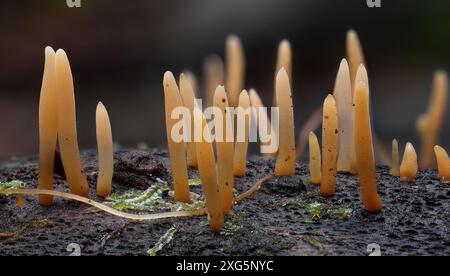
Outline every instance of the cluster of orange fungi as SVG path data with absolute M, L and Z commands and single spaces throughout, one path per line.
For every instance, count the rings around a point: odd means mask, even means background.
M 221 129 L 224 136 L 235 130 L 227 128 L 226 122 L 242 123 L 245 130 L 242 141 L 214 141 L 210 139 L 188 142 L 173 140 L 171 130 L 177 121 L 170 116 L 176 107 L 187 107 L 197 125 L 189 125 L 191 136 L 198 127 L 207 137 L 212 135 L 211 125 L 195 102 L 198 88 L 194 75 L 189 72 L 181 73 L 178 84 L 172 72 L 165 72 L 163 80 L 167 137 L 175 201 L 187 203 L 191 202 L 187 167 L 198 168 L 206 203 L 206 209 L 192 212 L 145 215 L 126 214 L 88 200 L 88 185 L 81 161 L 77 137 L 74 89 L 70 65 L 66 54 L 62 49 L 55 52 L 48 46 L 45 51 L 45 66 L 41 92 L 39 114 L 40 151 L 39 160 L 39 183 L 37 192 L 29 190 L 16 191 L 20 194 L 39 194 L 41 205 L 52 204 L 52 195 L 63 195 L 53 190 L 53 172 L 55 151 L 58 143 L 65 174 L 72 194 L 65 197 L 85 202 L 111 213 L 134 219 L 147 219 L 208 214 L 211 228 L 215 231 L 220 231 L 224 224 L 224 218 L 230 211 L 235 203 L 257 191 L 263 182 L 278 176 L 288 176 L 296 174 L 296 162 L 309 141 L 309 155 L 310 183 L 320 185 L 320 195 L 330 197 L 336 193 L 337 173 L 350 173 L 359 176 L 362 204 L 368 212 L 379 212 L 382 207 L 382 199 L 378 196 L 374 144 L 378 148 L 371 121 L 369 80 L 361 44 L 355 31 L 349 31 L 347 35 L 347 58 L 342 60 L 338 70 L 333 92 L 326 97 L 322 107 L 312 114 L 300 132 L 298 145 L 295 144 L 294 118 L 291 86 L 293 74 L 291 44 L 285 40 L 280 43 L 274 79 L 274 106 L 278 107 L 279 136 L 275 138 L 279 145 L 277 152 L 263 155 L 275 159 L 274 173 L 260 181 L 248 191 L 237 197 L 234 193 L 234 177 L 246 176 L 246 170 L 251 114 L 237 118 L 226 112 L 228 107 L 262 107 L 263 103 L 255 89 L 245 90 L 245 59 L 243 47 L 238 37 L 233 35 L 226 39 L 226 64 L 217 56 L 208 57 L 204 64 L 204 90 L 207 104 L 218 108 L 225 119 L 223 125 L 213 124 L 214 130 Z M 442 182 L 450 183 L 450 159 L 445 149 L 436 145 L 446 109 L 448 93 L 447 74 L 439 70 L 435 76 L 431 99 L 427 111 L 417 119 L 417 128 L 422 141 L 420 166 L 425 169 L 433 167 L 435 159 Z M 97 183 L 97 194 L 102 197 L 110 195 L 113 172 L 113 147 L 110 122 L 105 107 L 100 102 L 97 107 L 96 118 L 99 169 Z M 398 141 L 394 139 L 392 143 L 391 174 L 406 182 L 413 182 L 419 167 L 416 151 L 411 143 L 406 144 L 401 163 Z M 258 113 L 268 125 L 273 132 L 273 119 L 264 113 Z M 314 132 L 321 123 L 322 127 L 321 147 Z

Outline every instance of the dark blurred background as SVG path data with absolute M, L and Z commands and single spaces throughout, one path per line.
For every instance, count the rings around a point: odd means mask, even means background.
M 67 8 L 65 0 L 16 1 L 10 0 L 0 2 L 0 159 L 38 153 L 38 105 L 44 58 L 44 47 L 48 45 L 66 50 L 71 62 L 75 82 L 79 137 L 81 148 L 95 147 L 95 109 L 98 101 L 103 101 L 109 110 L 115 139 L 122 146 L 133 146 L 142 141 L 153 147 L 165 146 L 165 133 L 163 111 L 162 77 L 165 70 L 170 70 L 177 74 L 186 69 L 193 71 L 201 81 L 203 58 L 211 54 L 224 55 L 224 42 L 227 35 L 233 33 L 239 35 L 244 45 L 247 61 L 245 86 L 257 88 L 266 104 L 272 99 L 273 78 L 278 42 L 286 37 L 292 42 L 294 55 L 293 76 L 296 124 L 298 129 L 332 89 L 339 62 L 345 55 L 345 37 L 347 29 L 354 28 L 359 34 L 367 60 L 371 85 L 374 124 L 378 135 L 387 145 L 394 136 L 402 142 L 411 141 L 419 144 L 414 125 L 417 115 L 425 110 L 428 102 L 433 71 L 439 68 L 450 69 L 450 1 L 404 1 L 382 0 L 382 8 L 368 8 L 365 0 L 225 0 L 153 0 L 82 0 L 82 8 Z M 450 146 L 448 127 L 443 130 L 441 142 L 445 146 Z M 444 125 L 448 126 L 449 113 Z

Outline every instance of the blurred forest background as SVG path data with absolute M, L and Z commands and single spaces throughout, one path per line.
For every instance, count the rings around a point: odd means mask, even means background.
M 6 0 L 0 2 L 0 160 L 38 153 L 38 105 L 44 58 L 44 47 L 48 45 L 65 49 L 69 56 L 74 74 L 80 147 L 84 148 L 95 147 L 95 109 L 98 101 L 103 101 L 109 111 L 115 140 L 122 146 L 134 146 L 142 141 L 153 147 L 165 147 L 162 78 L 164 71 L 170 70 L 177 74 L 186 69 L 193 71 L 201 82 L 203 59 L 210 54 L 224 55 L 224 42 L 227 35 L 234 33 L 241 38 L 246 54 L 246 88 L 255 87 L 268 105 L 272 98 L 277 46 L 282 39 L 289 39 L 293 47 L 293 86 L 296 124 L 298 130 L 314 109 L 322 104 L 324 97 L 332 90 L 340 60 L 345 56 L 345 36 L 348 29 L 353 28 L 359 33 L 367 59 L 371 89 L 374 125 L 379 137 L 387 146 L 395 136 L 403 143 L 409 140 L 418 145 L 418 137 L 414 125 L 417 116 L 425 110 L 429 99 L 433 72 L 439 68 L 450 70 L 450 1 L 404 1 L 382 0 L 382 8 L 368 8 L 365 0 L 326 1 L 322 0 L 183 0 L 82 0 L 82 8 L 67 8 L 65 0 L 16 1 Z M 441 139 L 443 146 L 450 147 L 450 129 L 444 126 Z M 450 125 L 447 113 L 445 125 Z

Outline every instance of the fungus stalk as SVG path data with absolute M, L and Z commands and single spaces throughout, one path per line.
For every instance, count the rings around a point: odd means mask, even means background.
M 347 58 L 349 66 L 350 77 L 352 90 L 351 91 L 352 95 L 352 99 L 354 99 L 355 90 L 358 83 L 363 80 L 361 77 L 365 77 L 367 88 L 369 85 L 367 79 L 367 73 L 364 66 L 365 62 L 364 55 L 360 41 L 357 33 L 353 30 L 348 30 L 346 38 L 346 44 Z M 353 145 L 350 150 L 351 173 L 357 174 L 356 154 L 355 151 L 354 140 L 350 143 Z M 352 140 L 354 136 L 354 133 L 352 133 Z M 352 118 L 353 123 L 354 122 L 354 118 Z M 354 117 L 354 111 L 352 116 Z M 361 66 L 363 66 L 363 70 Z
M 366 83 L 362 82 L 359 82 L 356 87 L 354 96 L 355 114 L 354 128 L 355 142 L 355 149 L 358 167 L 357 167 L 360 183 L 362 200 L 365 209 L 370 212 L 376 212 L 382 209 L 382 202 L 377 191 L 376 172 L 372 136 L 370 115 L 369 91 Z
M 239 97 L 239 105 L 237 113 L 236 127 L 237 131 L 237 139 L 235 144 L 234 155 L 233 170 L 235 176 L 245 176 L 246 170 L 246 164 L 248 147 L 250 127 L 251 118 L 250 107 L 250 101 L 249 96 L 246 90 L 243 90 Z
M 275 121 L 278 127 L 279 133 L 279 146 L 274 175 L 278 176 L 295 175 L 296 163 L 295 134 L 293 108 L 291 88 L 288 75 L 285 69 L 281 68 L 278 73 L 276 79 L 276 100 L 278 108 L 278 122 Z
M 436 145 L 434 148 L 436 158 L 438 167 L 438 172 L 442 183 L 450 183 L 450 159 L 448 155 L 446 150 L 441 147 Z
M 309 162 L 310 178 L 310 182 L 313 184 L 320 184 L 321 182 L 321 157 L 320 146 L 316 135 L 311 131 L 309 134 Z
M 45 63 L 39 105 L 39 143 L 40 141 L 39 150 L 39 180 L 38 189 L 45 189 L 49 190 L 53 189 L 53 173 L 55 152 L 57 140 L 57 113 L 55 83 L 55 51 L 50 47 L 46 47 L 45 52 Z M 53 201 L 53 197 L 48 195 L 39 195 L 39 203 L 42 205 L 50 205 Z
M 280 69 L 283 68 L 285 69 L 290 80 L 292 77 L 292 51 L 290 42 L 288 40 L 284 40 L 282 41 L 281 41 L 278 48 L 277 65 L 275 74 L 275 78 Z
M 96 113 L 96 132 L 98 151 L 98 160 L 99 170 L 97 180 L 97 195 L 101 197 L 106 197 L 111 194 L 112 186 L 112 181 L 114 168 L 113 145 L 113 141 L 110 120 L 106 108 L 100 101 L 97 106 Z
M 242 45 L 239 39 L 236 35 L 232 35 L 227 38 L 226 43 L 226 81 L 226 85 L 227 91 L 229 95 L 229 101 L 230 105 L 234 107 L 238 106 L 240 93 L 244 86 L 245 70 L 245 59 L 243 50 Z
M 172 130 L 177 121 L 176 119 L 172 118 L 172 112 L 175 108 L 183 106 L 183 103 L 174 77 L 171 72 L 165 72 L 163 81 L 165 102 L 165 113 L 166 129 L 170 162 L 172 171 L 175 201 L 189 203 L 190 201 L 190 194 L 189 190 L 187 166 L 185 150 L 185 146 L 183 140 L 179 141 L 174 139 L 177 135 L 175 132 L 172 136 Z
M 325 197 L 330 197 L 334 195 L 336 187 L 337 160 L 339 151 L 339 136 L 338 117 L 336 101 L 332 95 L 328 95 L 325 100 L 323 106 L 322 141 L 322 176 L 320 190 L 321 195 Z
M 224 215 L 228 214 L 233 204 L 234 196 L 233 191 L 234 185 L 233 162 L 233 151 L 234 151 L 232 119 L 231 113 L 226 111 L 229 106 L 227 96 L 223 86 L 218 86 L 215 91 L 213 104 L 220 109 L 222 121 L 215 122 L 216 150 L 217 156 L 218 184 L 221 191 L 221 199 L 223 206 L 223 213 Z
M 205 59 L 203 66 L 205 85 L 204 91 L 206 100 L 207 102 L 207 106 L 212 106 L 214 98 L 214 93 L 217 87 L 224 84 L 224 65 L 222 59 L 218 56 L 213 55 Z
M 353 85 L 352 94 L 353 99 L 352 101 L 354 104 L 354 96 L 357 85 L 358 84 L 363 83 L 366 87 L 369 94 L 369 86 L 367 70 L 363 64 L 360 64 L 357 70 L 354 83 L 351 84 Z M 358 166 L 357 162 L 355 144 L 354 138 L 355 139 L 354 129 L 351 137 L 352 141 L 351 144 L 353 145 L 350 149 L 350 161 L 351 173 L 356 174 L 358 173 L 357 168 L 358 170 Z M 352 119 L 354 125 L 355 117 L 355 107 L 353 103 L 352 112 Z
M 347 61 L 344 58 L 341 62 L 336 79 L 334 90 L 334 98 L 335 96 L 338 111 L 339 125 L 339 153 L 337 165 L 337 170 L 340 172 L 351 172 L 351 151 L 354 146 L 352 142 L 353 130 L 352 112 L 353 106 L 350 75 L 349 69 Z
M 276 83 L 276 77 L 280 69 L 283 68 L 285 69 L 289 78 L 289 80 L 292 80 L 292 52 L 291 45 L 288 40 L 284 40 L 280 42 L 278 49 L 277 63 L 275 73 L 275 85 Z M 276 93 L 274 93 L 274 100 L 273 105 L 276 106 Z
M 268 152 L 269 146 L 270 148 L 270 143 L 278 144 L 274 140 L 279 138 L 274 135 L 275 131 L 268 117 L 267 110 L 265 109 L 261 99 L 256 90 L 250 88 L 249 95 L 251 106 L 255 108 L 252 109 L 253 113 L 253 117 L 257 123 L 257 127 L 259 132 L 259 137 L 261 138 L 260 153 L 265 157 L 269 158 L 273 158 L 276 152 Z M 262 141 L 263 138 L 269 137 L 271 139 L 268 141 Z
M 190 112 L 192 119 L 193 117 L 193 112 L 195 105 L 195 93 L 193 89 L 192 84 L 189 77 L 185 74 L 181 74 L 179 83 L 180 87 L 180 93 L 184 106 L 188 108 Z M 194 128 L 194 124 L 191 119 L 191 126 L 189 126 L 190 132 L 188 135 L 190 139 L 188 140 L 191 142 L 187 142 L 187 165 L 193 167 L 197 167 L 197 160 L 196 155 L 195 144 L 192 139 L 193 135 L 192 131 Z
M 346 41 L 347 59 L 349 64 L 350 76 L 352 88 L 352 95 L 353 97 L 355 87 L 358 83 L 356 80 L 357 71 L 360 66 L 365 64 L 364 54 L 362 48 L 358 35 L 355 30 L 348 30 L 347 35 Z
M 190 85 L 195 99 L 195 95 L 197 95 L 198 91 L 198 83 L 197 79 L 195 75 L 192 71 L 188 70 L 184 70 L 179 76 L 184 75 L 184 77 Z M 181 92 L 181 87 L 180 88 L 180 94 Z M 180 83 L 179 86 L 181 86 L 182 85 Z
M 419 116 L 416 122 L 416 127 L 421 137 L 422 144 L 421 147 L 421 158 L 420 167 L 423 169 L 428 169 L 432 167 L 434 163 L 433 148 L 438 142 L 439 135 L 441 130 L 447 107 L 448 95 L 448 78 L 446 72 L 442 71 L 437 71 L 434 76 L 434 80 L 431 98 L 426 113 Z
M 209 129 L 205 118 L 200 110 L 197 107 L 194 111 L 194 119 L 196 123 L 196 128 L 201 128 L 203 135 L 201 141 L 196 141 L 196 151 L 198 159 L 198 167 L 206 202 L 211 228 L 216 232 L 220 231 L 224 223 L 223 207 L 222 200 L 220 187 L 218 184 L 218 180 L 216 170 L 216 164 L 210 130 Z
M 397 177 L 400 176 L 399 159 L 399 154 L 398 143 L 396 139 L 395 138 L 392 142 L 392 148 L 391 163 L 390 174 Z
M 69 61 L 65 52 L 61 49 L 56 52 L 55 59 L 55 75 L 56 80 L 55 87 L 57 95 L 58 140 L 64 171 L 72 193 L 82 196 L 87 197 L 89 192 L 88 185 L 81 161 L 77 138 L 76 118 L 75 99 L 72 75 Z
M 415 150 L 412 144 L 411 143 L 407 143 L 405 147 L 405 148 L 402 161 L 400 168 L 400 181 L 402 181 L 412 183 L 418 171 L 417 155 Z

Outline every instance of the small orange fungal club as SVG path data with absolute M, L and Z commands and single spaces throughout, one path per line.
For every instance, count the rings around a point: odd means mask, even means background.
M 210 225 L 213 231 L 218 232 L 220 231 L 224 224 L 224 215 L 223 210 L 224 206 L 222 202 L 221 189 L 220 185 L 218 185 L 218 179 L 216 169 L 216 161 L 214 155 L 213 143 L 211 141 L 211 134 L 204 116 L 202 112 L 197 108 L 194 109 L 194 120 L 201 123 L 195 127 L 201 127 L 203 134 L 202 140 L 195 142 L 196 146 L 196 151 L 198 159 L 198 168 L 202 184 L 203 192 L 204 190 L 206 204 L 209 216 Z
M 58 139 L 64 171 L 72 193 L 81 196 L 88 197 L 88 184 L 81 161 L 77 138 L 76 118 L 75 99 L 73 82 L 71 68 L 66 53 L 60 49 L 56 52 L 55 59 L 55 69 L 56 77 L 55 86 L 57 97 Z
M 353 107 L 352 106 L 353 101 L 352 96 L 350 74 L 347 61 L 344 58 L 341 62 L 337 75 L 333 94 L 336 100 L 338 110 L 339 124 L 339 154 L 337 166 L 337 170 L 340 172 L 351 172 L 351 153 L 354 146 L 352 143 L 353 128 L 352 111 Z
M 381 210 L 382 206 L 382 202 L 377 190 L 377 184 L 375 166 L 375 160 L 373 146 L 370 113 L 369 91 L 365 82 L 361 81 L 356 86 L 354 97 L 355 113 L 354 130 L 355 152 L 356 154 L 361 191 L 361 196 L 363 203 L 365 209 L 370 212 L 377 212 Z
M 313 184 L 320 184 L 321 182 L 321 157 L 320 146 L 317 137 L 314 132 L 311 131 L 309 134 L 309 162 L 310 178 L 310 182 Z
M 354 104 L 354 96 L 357 84 L 362 83 L 360 82 L 364 83 L 368 90 L 369 90 L 369 84 L 367 71 L 364 65 L 360 64 L 357 68 L 358 68 L 356 72 L 355 80 L 352 84 L 354 88 L 352 89 L 353 101 L 352 101 Z M 355 146 L 355 141 L 352 141 L 353 146 L 351 147 L 350 152 L 350 161 L 351 173 L 355 174 L 359 173 L 357 171 L 358 166 L 356 157 Z M 355 108 L 353 104 L 352 118 L 353 124 L 355 120 Z M 355 139 L 354 131 L 353 129 L 353 134 L 351 138 L 351 139 Z
M 195 105 L 195 93 L 192 86 L 190 78 L 185 74 L 181 74 L 179 82 L 180 89 L 180 93 L 184 106 L 188 108 L 190 112 L 192 119 L 193 117 L 193 112 Z M 193 167 L 197 167 L 197 162 L 195 146 L 195 142 L 187 142 L 187 165 Z M 191 124 L 190 128 L 191 130 L 190 137 L 190 141 L 193 141 L 193 134 L 192 129 L 193 131 L 194 125 L 193 120 L 191 120 Z
M 275 74 L 275 78 L 280 69 L 283 68 L 285 69 L 290 80 L 291 78 L 292 80 L 292 51 L 290 42 L 287 40 L 282 40 L 279 45 L 278 49 L 277 64 Z
M 361 64 L 365 65 L 365 60 L 363 50 L 357 33 L 353 30 L 349 30 L 347 33 L 346 41 L 347 59 L 349 64 L 350 74 L 352 89 L 352 95 L 354 94 L 354 90 L 357 83 L 356 77 L 358 69 Z
M 170 162 L 172 171 L 174 193 L 175 201 L 189 203 L 190 201 L 190 196 L 188 180 L 187 164 L 185 150 L 185 145 L 183 141 L 178 142 L 174 140 L 171 133 L 173 127 L 177 121 L 171 118 L 171 112 L 177 107 L 184 106 L 174 77 L 171 72 L 166 72 L 164 75 L 163 81 L 165 105 L 165 111 L 166 129 Z
M 405 147 L 403 157 L 400 168 L 400 181 L 402 181 L 412 183 L 418 171 L 418 167 L 417 156 L 416 152 L 412 144 L 408 142 Z
M 235 176 L 245 176 L 246 170 L 246 165 L 248 149 L 250 127 L 251 113 L 245 111 L 250 111 L 249 108 L 251 106 L 249 96 L 246 90 L 243 90 L 239 97 L 239 108 L 241 108 L 241 112 L 238 112 L 237 121 L 237 140 L 235 144 L 234 153 L 233 170 Z
M 50 47 L 46 47 L 45 52 L 45 60 L 44 71 L 41 90 L 39 106 L 39 172 L 38 189 L 42 189 L 53 190 L 53 173 L 55 152 L 57 140 L 57 112 L 55 82 L 55 51 Z M 50 205 L 53 201 L 53 197 L 48 195 L 39 195 L 39 201 L 41 205 Z
M 440 146 L 436 145 L 434 148 L 434 150 L 437 162 L 438 168 L 438 172 L 442 183 L 450 183 L 450 159 L 446 150 Z
M 279 147 L 276 161 L 274 174 L 277 176 L 286 176 L 295 174 L 296 164 L 295 131 L 294 133 L 294 119 L 292 98 L 292 94 L 288 75 L 285 69 L 281 68 L 278 73 L 276 79 L 276 90 L 275 88 L 277 106 L 279 109 L 278 116 L 279 138 Z
M 420 166 L 423 169 L 430 169 L 434 164 L 433 148 L 438 142 L 439 136 L 447 108 L 448 96 L 448 77 L 445 71 L 440 70 L 435 72 L 431 98 L 426 113 L 420 115 L 416 122 L 416 127 L 421 137 L 422 144 L 420 154 L 421 159 Z
M 216 144 L 217 166 L 217 175 L 219 188 L 221 191 L 221 199 L 223 206 L 223 214 L 228 214 L 233 204 L 234 198 L 233 190 L 234 186 L 233 161 L 234 144 L 232 140 L 233 136 L 233 129 L 231 124 L 232 120 L 232 115 L 226 110 L 229 106 L 226 92 L 223 86 L 218 86 L 215 91 L 213 102 L 215 106 L 219 108 L 223 118 L 221 126 L 219 122 L 215 123 L 215 134 L 217 139 Z M 221 137 L 217 137 L 220 128 L 221 131 Z M 227 135 L 231 135 L 231 139 L 227 141 Z
M 284 40 L 280 42 L 278 49 L 277 61 L 274 80 L 275 80 L 275 86 L 276 84 L 276 78 L 278 73 L 281 68 L 285 69 L 289 78 L 289 80 L 292 80 L 292 51 L 290 42 L 288 40 Z M 276 93 L 274 93 L 273 105 L 276 106 Z
M 245 58 L 243 48 L 240 39 L 235 35 L 231 35 L 227 38 L 226 43 L 226 88 L 229 96 L 229 100 L 230 106 L 238 107 L 239 101 L 239 97 L 240 93 L 244 86 L 245 70 Z
M 108 113 L 104 105 L 100 101 L 97 106 L 96 113 L 96 132 L 98 151 L 98 162 L 99 170 L 97 180 L 97 195 L 101 197 L 106 197 L 111 194 L 112 186 L 112 182 L 114 167 L 113 142 L 111 126 Z
M 399 154 L 398 143 L 396 139 L 393 139 L 392 144 L 391 164 L 390 170 L 390 174 L 397 177 L 400 176 L 399 158 Z
M 332 197 L 335 193 L 336 185 L 337 162 L 339 147 L 339 135 L 338 116 L 335 98 L 331 94 L 326 97 L 323 106 L 322 140 L 322 177 L 320 187 L 320 194 L 325 197 Z

